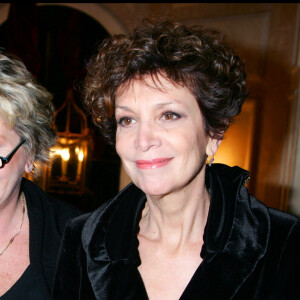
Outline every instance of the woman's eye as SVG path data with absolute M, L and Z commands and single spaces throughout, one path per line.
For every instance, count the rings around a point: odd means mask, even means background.
M 180 118 L 180 115 L 176 113 L 172 112 L 165 112 L 162 117 L 164 120 L 170 121 Z
M 128 117 L 123 117 L 119 120 L 118 124 L 120 124 L 122 126 L 129 126 L 133 124 L 134 122 L 134 120 L 132 118 Z

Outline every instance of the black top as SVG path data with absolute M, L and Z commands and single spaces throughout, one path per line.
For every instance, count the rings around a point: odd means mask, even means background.
M 55 266 L 58 252 L 64 227 L 67 221 L 81 214 L 79 210 L 72 206 L 51 198 L 32 182 L 23 177 L 21 189 L 24 193 L 26 198 L 26 203 L 28 212 L 30 237 L 29 246 L 29 250 L 30 264 L 19 279 L 0 299 L 5 300 L 11 299 L 16 300 L 39 300 L 50 299 L 53 282 Z
M 34 299 L 38 300 L 39 299 L 47 299 L 48 295 L 48 291 L 47 290 L 40 287 L 39 286 L 37 281 L 32 270 L 31 266 L 29 265 L 17 282 L 12 286 L 10 290 L 7 291 L 4 295 L 0 297 L 1 300 L 11 300 L 22 299 L 27 300 Z
M 267 207 L 261 202 L 250 195 L 244 183 L 248 176 L 248 172 L 237 167 L 232 168 L 219 164 L 214 164 L 206 170 L 207 177 L 206 184 L 210 191 L 210 206 L 203 238 L 204 242 L 200 255 L 203 259 L 180 298 L 180 300 L 203 299 L 221 300 L 234 299 L 263 299 L 300 299 L 300 258 L 300 219 L 287 213 Z M 81 299 L 117 300 L 132 299 L 139 300 L 148 299 L 143 281 L 138 270 L 141 261 L 139 256 L 137 235 L 142 211 L 146 200 L 145 194 L 131 183 L 113 199 L 103 205 L 90 215 L 81 216 L 71 221 L 66 227 L 60 251 L 54 285 L 53 300 L 68 299 L 76 300 Z

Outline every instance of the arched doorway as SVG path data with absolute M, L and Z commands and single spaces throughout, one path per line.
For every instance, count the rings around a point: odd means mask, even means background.
M 125 31 L 123 27 L 118 20 L 115 19 L 108 11 L 104 9 L 97 3 L 37 3 L 38 7 L 39 6 L 47 5 L 46 6 L 52 5 L 57 6 L 65 6 L 79 11 L 85 14 L 94 19 L 105 28 L 105 29 L 110 35 L 114 34 L 125 33 Z M 0 5 L 0 25 L 6 21 L 9 13 L 10 3 L 4 3 Z

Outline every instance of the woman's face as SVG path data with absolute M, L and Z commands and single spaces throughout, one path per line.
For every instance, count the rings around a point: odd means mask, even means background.
M 22 145 L 14 154 L 9 162 L 3 166 L 0 170 L 0 208 L 4 207 L 11 199 L 16 198 L 19 192 L 20 183 L 23 175 L 24 171 L 29 172 L 31 168 L 32 164 L 29 156 Z M 21 139 L 14 130 L 7 128 L 0 118 L 0 156 L 5 157 L 18 145 Z
M 211 155 L 216 151 L 217 141 L 209 138 L 205 132 L 203 118 L 196 100 L 188 88 L 175 85 L 159 75 L 160 83 L 156 83 L 159 88 L 155 85 L 150 77 L 146 77 L 146 82 L 136 80 L 124 91 L 118 93 L 116 99 L 116 107 L 115 116 L 118 124 L 116 135 L 116 149 L 127 173 L 138 187 L 150 196 L 163 196 L 186 188 L 191 185 L 199 184 L 198 178 L 204 178 L 205 167 L 203 168 L 206 158 L 206 154 Z

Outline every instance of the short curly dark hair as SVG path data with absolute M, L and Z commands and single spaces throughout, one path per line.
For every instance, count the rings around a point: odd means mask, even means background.
M 216 30 L 185 25 L 169 20 L 155 20 L 145 19 L 129 35 L 115 35 L 104 40 L 101 44 L 96 55 L 91 58 L 87 66 L 87 74 L 84 82 L 83 91 L 85 109 L 92 115 L 93 123 L 98 127 L 111 145 L 115 144 L 116 122 L 114 115 L 116 94 L 120 88 L 134 79 L 142 79 L 147 75 L 156 76 L 161 75 L 174 83 L 183 85 L 189 88 L 197 100 L 205 121 L 205 129 L 207 134 L 214 138 L 221 139 L 233 119 L 241 110 L 242 105 L 247 95 L 246 76 L 244 69 L 244 64 L 232 48 L 227 45 L 222 34 Z

